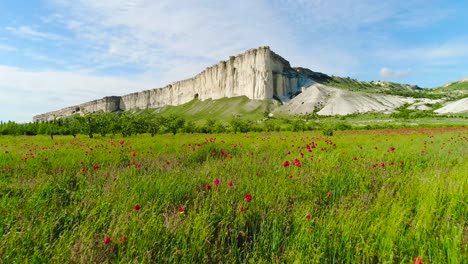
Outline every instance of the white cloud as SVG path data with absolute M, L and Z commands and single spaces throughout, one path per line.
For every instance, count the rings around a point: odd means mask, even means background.
M 385 67 L 383 67 L 379 72 L 380 76 L 384 78 L 393 79 L 403 78 L 408 76 L 410 75 L 412 71 L 410 70 L 395 70 Z

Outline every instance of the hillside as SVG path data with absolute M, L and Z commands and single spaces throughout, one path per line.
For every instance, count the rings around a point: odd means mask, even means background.
M 235 117 L 241 117 L 245 119 L 256 120 L 261 119 L 264 115 L 264 113 L 269 111 L 270 107 L 274 106 L 274 102 L 267 100 L 251 100 L 244 96 L 239 97 L 225 98 L 215 100 L 208 100 L 202 101 L 195 99 L 185 104 L 178 106 L 168 106 L 157 109 L 156 112 L 166 115 L 174 114 L 183 116 L 190 121 L 195 121 L 211 119 L 212 118 L 224 120 L 228 120 Z
M 325 85 L 339 88 L 351 91 L 356 91 L 374 93 L 379 93 L 397 95 L 410 96 L 408 95 L 419 97 L 417 96 L 425 91 L 417 85 L 403 84 L 396 83 L 383 81 L 373 81 L 367 82 L 358 80 L 348 77 L 330 76 L 326 74 L 318 72 L 314 72 L 308 69 L 297 67 L 296 70 L 306 75 L 312 79 L 317 82 Z

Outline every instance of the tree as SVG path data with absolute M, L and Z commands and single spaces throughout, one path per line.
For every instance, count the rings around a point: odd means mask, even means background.
M 84 116 L 83 117 L 83 128 L 85 133 L 88 134 L 89 138 L 93 138 L 94 137 L 94 133 L 96 133 L 97 127 L 96 119 L 95 117 L 95 113 L 93 112 L 86 112 Z
M 72 115 L 74 116 L 70 116 L 64 119 L 64 125 L 68 133 L 72 135 L 75 138 L 82 128 L 83 124 L 83 119 L 81 116 L 77 115 Z
M 129 112 L 121 112 L 119 121 L 120 119 L 121 132 L 123 137 L 130 136 L 134 133 L 133 118 L 133 114 Z
M 57 128 L 58 118 L 62 116 L 55 115 L 54 113 L 53 118 L 53 119 L 50 124 L 49 129 L 49 133 L 52 140 L 54 139 L 54 135 L 56 132 Z
M 173 133 L 174 135 L 177 133 L 178 129 L 183 128 L 185 123 L 185 119 L 177 115 L 173 114 L 171 114 L 171 115 L 167 117 L 167 121 L 165 124 L 165 125 L 169 131 Z

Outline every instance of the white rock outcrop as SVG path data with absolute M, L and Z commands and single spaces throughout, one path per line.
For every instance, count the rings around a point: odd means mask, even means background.
M 436 110 L 434 112 L 442 114 L 449 113 L 461 113 L 468 112 L 468 98 L 464 98 L 459 100 L 447 103 L 443 107 Z
M 288 61 L 271 51 L 269 47 L 261 47 L 249 50 L 242 54 L 230 58 L 206 69 L 195 77 L 173 83 L 164 87 L 130 94 L 119 97 L 108 97 L 90 102 L 35 116 L 33 121 L 50 121 L 56 116 L 67 116 L 77 113 L 100 111 L 110 112 L 119 110 L 123 111 L 137 109 L 156 108 L 168 105 L 180 105 L 197 98 L 201 100 L 222 98 L 227 97 L 246 96 L 250 99 L 261 100 L 276 98 L 285 101 L 301 90 L 302 86 L 310 85 L 312 80 L 292 69 Z
M 357 92 L 340 89 L 320 84 L 315 84 L 303 89 L 303 92 L 278 109 L 279 112 L 290 114 L 305 114 L 313 112 L 316 108 L 318 115 L 328 116 L 337 115 L 347 115 L 356 113 L 377 112 L 382 112 L 386 113 L 391 112 L 395 109 L 407 103 L 413 103 L 415 99 L 398 96 L 371 93 Z

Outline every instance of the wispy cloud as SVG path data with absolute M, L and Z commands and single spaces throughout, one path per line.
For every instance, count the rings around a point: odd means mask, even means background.
M 459 39 L 453 40 L 446 41 L 440 44 L 434 44 L 422 46 L 410 47 L 387 48 L 376 52 L 376 55 L 381 58 L 394 61 L 413 61 L 428 64 L 426 63 L 443 64 L 468 59 L 468 39 Z
M 0 51 L 5 51 L 10 52 L 18 50 L 14 47 L 7 45 L 0 44 Z
M 193 65 L 188 72 L 180 72 L 175 78 L 185 78 L 195 74 L 211 64 L 232 55 L 253 47 L 270 44 L 275 45 L 281 49 L 292 49 L 293 37 L 288 27 L 277 19 L 276 13 L 264 1 L 248 1 L 232 2 L 206 1 L 202 4 L 195 1 L 187 1 L 182 5 L 177 2 L 164 0 L 160 1 L 131 1 L 119 2 L 107 0 L 97 1 L 61 1 L 55 0 L 56 5 L 68 15 L 59 20 L 82 41 L 88 45 L 90 52 L 88 56 L 96 64 L 116 63 L 140 65 L 148 71 L 161 76 L 175 68 L 187 65 Z
M 61 36 L 56 34 L 44 32 L 39 31 L 34 29 L 29 26 L 20 26 L 18 27 L 5 27 L 4 29 L 14 34 L 22 36 L 27 37 L 38 39 L 57 40 L 62 40 L 65 38 Z
M 380 76 L 387 79 L 397 79 L 406 77 L 410 75 L 412 71 L 408 69 L 409 70 L 396 70 L 385 67 L 383 67 L 379 72 Z

